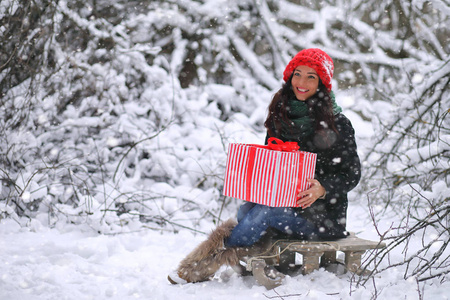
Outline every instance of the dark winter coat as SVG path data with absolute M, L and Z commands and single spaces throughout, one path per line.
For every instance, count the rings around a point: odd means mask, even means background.
M 317 159 L 315 177 L 326 190 L 326 195 L 325 199 L 318 199 L 308 208 L 304 209 L 298 208 L 299 213 L 305 218 L 315 224 L 319 230 L 318 234 L 320 239 L 336 239 L 346 236 L 346 219 L 348 202 L 347 193 L 357 185 L 361 176 L 361 167 L 354 135 L 354 130 L 349 119 L 340 113 L 335 116 L 335 125 L 338 132 L 335 142 L 330 145 L 324 145 L 321 141 L 320 136 L 313 135 L 295 141 L 299 144 L 301 150 L 316 153 Z M 336 133 L 331 132 L 332 135 Z

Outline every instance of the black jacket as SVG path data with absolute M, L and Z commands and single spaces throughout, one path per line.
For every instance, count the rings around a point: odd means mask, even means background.
M 295 141 L 300 145 L 300 150 L 316 153 L 317 157 L 315 177 L 321 184 L 325 188 L 327 193 L 325 199 L 318 199 L 308 208 L 304 209 L 298 208 L 298 212 L 305 218 L 315 224 L 319 230 L 318 234 L 320 239 L 336 239 L 346 236 L 346 219 L 348 202 L 347 193 L 357 185 L 361 176 L 361 167 L 354 135 L 354 130 L 350 121 L 342 114 L 335 115 L 335 125 L 339 135 L 332 131 L 328 132 L 336 139 L 331 145 L 324 145 L 319 135 L 313 135 Z

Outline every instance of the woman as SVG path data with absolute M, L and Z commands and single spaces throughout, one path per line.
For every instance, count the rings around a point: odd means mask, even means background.
M 299 208 L 276 208 L 247 202 L 242 205 L 238 213 L 238 224 L 231 220 L 224 223 L 214 230 L 206 241 L 202 243 L 179 264 L 178 276 L 188 282 L 203 281 L 215 273 L 222 264 L 234 265 L 238 263 L 240 257 L 248 253 L 249 247 L 258 242 L 269 228 L 288 236 L 301 239 L 321 239 L 328 240 L 346 237 L 346 227 L 347 193 L 357 185 L 360 179 L 360 163 L 354 136 L 354 130 L 349 120 L 341 113 L 341 109 L 336 103 L 331 89 L 334 67 L 332 59 L 320 49 L 306 49 L 299 52 L 287 65 L 283 75 L 284 83 L 282 87 L 274 96 L 269 106 L 268 116 L 264 124 L 267 129 L 266 144 L 269 137 L 275 137 L 285 141 L 294 141 L 298 143 L 301 150 L 317 153 L 315 177 L 308 180 L 311 185 L 309 189 L 299 193 L 297 203 Z

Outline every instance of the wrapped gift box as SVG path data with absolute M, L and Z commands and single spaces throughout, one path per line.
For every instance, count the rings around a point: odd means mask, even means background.
M 299 192 L 308 189 L 310 185 L 306 180 L 314 177 L 316 161 L 316 154 L 298 150 L 298 144 L 294 142 L 284 142 L 278 139 L 270 138 L 267 146 L 260 145 L 231 143 L 229 146 L 226 169 L 224 180 L 223 194 L 227 196 L 274 207 L 297 207 L 296 200 Z

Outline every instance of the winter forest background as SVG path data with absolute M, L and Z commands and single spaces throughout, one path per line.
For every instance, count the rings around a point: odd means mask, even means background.
M 333 0 L 321 1 L 299 0 L 184 0 L 152 1 L 0 0 L 0 220 L 12 219 L 25 228 L 36 220 L 50 228 L 72 224 L 88 225 L 95 232 L 106 234 L 151 230 L 165 232 L 202 231 L 206 223 L 217 223 L 235 215 L 239 202 L 221 195 L 227 148 L 229 142 L 263 143 L 266 110 L 271 97 L 280 86 L 285 64 L 301 49 L 315 47 L 323 49 L 335 60 L 333 87 L 338 102 L 355 127 L 364 177 L 349 201 L 364 203 L 380 236 L 389 246 L 366 260 L 377 275 L 392 267 L 404 267 L 404 279 L 413 278 L 420 285 L 436 280 L 442 282 L 450 280 L 450 202 L 450 118 L 449 82 L 450 78 L 449 0 Z M 390 260 L 390 252 L 400 248 L 404 259 L 397 261 Z M 396 220 L 386 226 L 385 219 Z

